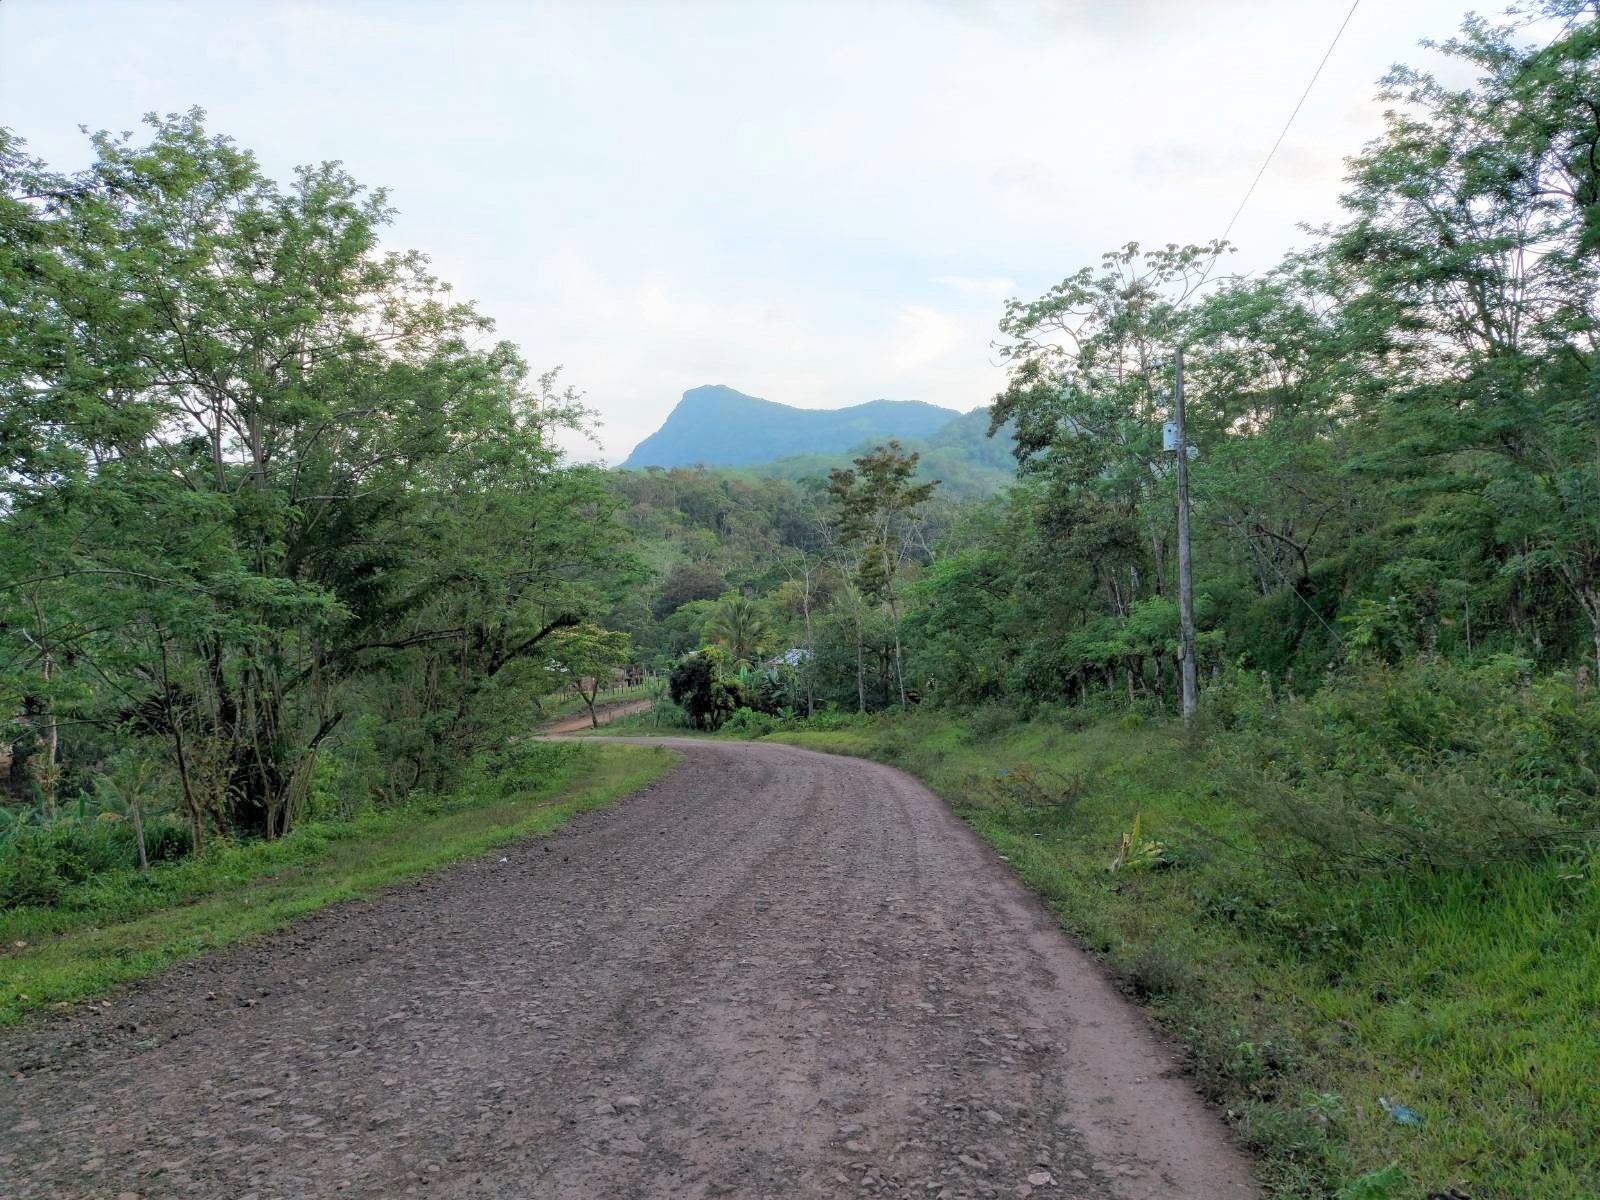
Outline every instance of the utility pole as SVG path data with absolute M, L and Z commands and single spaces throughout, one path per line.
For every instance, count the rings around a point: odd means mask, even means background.
M 1188 481 L 1188 450 L 1183 379 L 1183 351 L 1178 347 L 1174 357 L 1174 420 L 1176 427 L 1176 458 L 1178 525 L 1178 555 L 1182 713 L 1185 726 L 1192 724 L 1197 704 L 1197 667 L 1196 663 Z

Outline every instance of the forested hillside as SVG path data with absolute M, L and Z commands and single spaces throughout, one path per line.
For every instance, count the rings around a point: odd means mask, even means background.
M 879 400 L 837 409 L 801 409 L 746 395 L 723 385 L 697 387 L 686 392 L 659 429 L 641 442 L 622 465 L 633 468 L 707 465 L 727 467 L 747 466 L 796 455 L 835 454 L 872 440 L 907 439 L 931 435 L 959 415 L 949 410 L 920 402 Z
M 846 465 L 850 457 L 893 439 L 920 453 L 922 474 L 940 479 L 947 495 L 967 498 L 992 496 L 1013 483 L 1016 473 L 1009 436 L 991 438 L 987 408 L 960 415 L 922 403 L 878 401 L 835 410 L 802 410 L 745 395 L 725 387 L 702 387 L 688 391 L 660 429 L 641 442 L 623 464 L 623 469 L 706 468 L 740 475 L 796 481 L 825 477 L 831 468 Z

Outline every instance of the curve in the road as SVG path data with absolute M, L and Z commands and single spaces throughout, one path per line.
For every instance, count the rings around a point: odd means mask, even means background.
M 1080 1196 L 1144 1200 L 1224 1200 L 1255 1195 L 1247 1163 L 1178 1070 L 1172 1053 L 987 848 L 916 780 L 883 766 L 772 744 L 675 740 L 684 764 L 627 802 L 577 819 L 563 833 L 359 903 L 324 911 L 285 932 L 185 965 L 115 999 L 103 1016 L 45 1023 L 1 1039 L 0 1192 L 9 1196 L 568 1197 Z

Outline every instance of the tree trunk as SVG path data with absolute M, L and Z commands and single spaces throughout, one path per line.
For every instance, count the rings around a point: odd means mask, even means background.
M 130 804 L 139 858 L 139 868 L 141 872 L 149 871 L 149 862 L 145 837 L 142 808 L 142 794 L 135 792 Z
M 197 798 L 194 793 L 194 786 L 190 773 L 181 729 L 169 716 L 168 724 L 173 738 L 174 753 L 191 834 L 191 853 L 197 856 L 202 853 L 204 836 L 202 812 Z
M 865 693 L 864 658 L 864 650 L 862 634 L 858 620 L 856 634 L 856 676 L 858 695 L 858 710 L 861 714 L 866 712 Z
M 899 611 L 896 599 L 891 592 L 890 603 L 894 637 L 894 663 L 900 706 L 903 710 L 907 705 L 907 697 L 905 688 L 903 668 L 903 658 Z
M 804 580 L 803 601 L 803 610 L 806 640 L 806 659 L 804 664 L 806 695 L 806 714 L 808 718 L 814 714 L 814 638 L 811 614 L 810 591 L 810 576 L 808 570 Z

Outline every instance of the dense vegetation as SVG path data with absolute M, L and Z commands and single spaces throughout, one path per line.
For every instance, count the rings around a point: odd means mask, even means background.
M 286 187 L 267 179 L 252 157 L 190 115 L 151 120 L 149 138 L 96 136 L 96 162 L 77 176 L 50 172 L 8 134 L 0 144 L 0 395 L 0 711 L 6 723 L 0 903 L 42 903 L 118 858 L 128 867 L 200 851 L 214 838 L 281 838 L 309 818 L 341 817 L 448 788 L 476 748 L 526 717 L 527 704 L 618 649 L 585 620 L 606 609 L 638 572 L 601 471 L 564 462 L 552 434 L 587 420 L 575 393 L 530 372 L 511 346 L 483 340 L 489 323 L 429 274 L 425 259 L 378 245 L 391 209 L 332 163 L 301 170 Z
M 282 188 L 194 116 L 156 121 L 146 142 L 100 136 L 93 168 L 64 177 L 0 142 L 0 716 L 9 722 L 0 902 L 49 913 L 146 862 L 175 882 L 191 855 L 265 854 L 296 830 L 413 812 L 462 785 L 539 698 L 631 658 L 670 675 L 670 696 L 649 719 L 752 734 L 779 731 L 906 764 L 940 787 L 1170 1023 L 1285 1195 L 1563 1197 L 1600 1192 L 1593 1051 L 1600 770 L 1600 12 L 1589 0 L 1550 0 L 1500 26 L 1474 19 L 1442 50 L 1476 79 L 1458 88 L 1405 68 L 1386 79 L 1387 131 L 1350 163 L 1343 218 L 1264 275 L 1230 276 L 1226 245 L 1121 247 L 1032 300 L 1009 301 L 999 327 L 1009 381 L 984 417 L 996 439 L 974 455 L 970 418 L 928 440 L 757 474 L 674 468 L 605 473 L 563 461 L 550 434 L 586 421 L 579 397 L 479 336 L 487 325 L 411 256 L 379 250 L 387 202 L 326 165 Z M 1179 735 L 1173 457 L 1161 449 L 1177 347 L 1185 351 L 1202 705 L 1196 729 Z M 945 473 L 1007 453 L 1018 477 L 1000 496 Z M 1525 45 L 1531 18 L 1553 20 L 1556 36 Z
M 1567 25 L 1546 47 L 1521 48 L 1517 30 L 1474 21 L 1444 49 L 1481 76 L 1462 91 L 1405 68 L 1385 80 L 1389 131 L 1350 164 L 1345 222 L 1322 230 L 1316 244 L 1256 278 L 1225 274 L 1226 245 L 1118 248 L 1032 301 L 1009 301 L 999 329 L 1010 382 L 991 407 L 990 425 L 1012 441 L 1022 480 L 1004 496 L 973 507 L 920 497 L 887 528 L 847 537 L 840 498 L 819 478 L 788 488 L 681 470 L 619 477 L 633 527 L 656 551 L 655 647 L 675 656 L 724 584 L 764 605 L 777 643 L 817 649 L 810 675 L 817 695 L 864 709 L 899 702 L 901 685 L 925 701 L 1033 707 L 1119 688 L 1130 703 L 1170 710 L 1177 676 L 1173 456 L 1162 451 L 1162 423 L 1170 415 L 1174 349 L 1185 349 L 1202 677 L 1264 672 L 1275 690 L 1315 691 L 1324 675 L 1358 661 L 1516 661 L 1528 675 L 1567 670 L 1577 687 L 1593 686 L 1600 656 L 1600 205 L 1595 100 L 1596 23 L 1590 6 L 1562 1 L 1543 10 Z M 889 660 L 895 618 L 903 616 L 904 672 L 883 668 L 863 695 L 850 668 L 863 623 L 876 626 L 866 645 Z M 908 569 L 903 591 L 872 585 L 863 565 L 892 560 Z M 849 615 L 861 600 L 882 600 L 870 620 Z
M 1595 839 L 1600 815 L 1600 26 L 1595 5 L 1555 0 L 1502 26 L 1472 19 L 1443 51 L 1477 78 L 1459 89 L 1403 67 L 1386 79 L 1387 132 L 1350 163 L 1343 219 L 1263 276 L 1228 276 L 1225 245 L 1119 248 L 1034 300 L 1009 302 L 999 328 L 1010 380 L 989 415 L 1015 446 L 1018 485 L 982 504 L 875 499 L 889 525 L 852 520 L 854 485 L 814 480 L 786 490 L 684 471 L 622 478 L 617 485 L 657 557 L 656 621 L 637 638 L 667 657 L 710 644 L 676 689 L 695 724 L 760 735 L 776 732 L 909 765 L 938 786 L 1191 1045 L 1199 1074 L 1267 1160 L 1268 1177 L 1282 1195 L 1562 1197 L 1600 1192 L 1591 1038 L 1597 1000 Z M 1177 347 L 1185 349 L 1202 706 L 1192 737 L 1170 733 L 1179 680 L 1173 458 L 1161 450 Z M 753 610 L 764 654 L 737 653 L 715 611 L 735 598 Z M 1554 19 L 1557 35 L 1527 46 L 1524 18 Z M 874 456 L 861 457 L 853 478 L 875 478 Z

